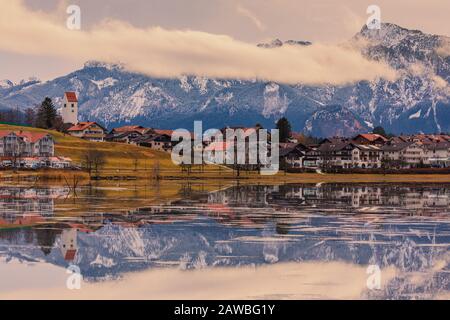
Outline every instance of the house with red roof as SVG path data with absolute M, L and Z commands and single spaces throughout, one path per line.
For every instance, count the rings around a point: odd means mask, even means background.
M 370 145 L 376 145 L 380 146 L 385 144 L 388 140 L 388 139 L 381 135 L 372 133 L 369 133 L 365 134 L 360 134 L 353 138 L 352 141 L 353 142 L 357 144 Z
M 143 127 L 144 126 L 136 125 L 127 125 L 129 126 L 125 126 L 114 128 L 111 130 L 110 134 L 121 134 L 129 132 L 138 132 L 142 135 L 147 133 L 150 131 L 152 131 L 152 129 Z
M 0 131 L 0 157 L 5 158 L 41 157 L 52 157 L 54 154 L 54 139 L 50 134 L 43 132 L 13 131 Z
M 106 136 L 107 132 L 106 128 L 96 122 L 80 122 L 73 126 L 68 129 L 68 133 L 73 136 L 90 141 L 97 142 L 103 142 Z

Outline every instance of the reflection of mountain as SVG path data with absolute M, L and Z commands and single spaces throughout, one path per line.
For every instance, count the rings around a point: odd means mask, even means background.
M 125 273 L 158 267 L 176 266 L 187 269 L 206 267 L 256 265 L 281 262 L 304 261 L 344 261 L 361 265 L 377 264 L 382 267 L 395 266 L 401 270 L 427 273 L 436 261 L 448 258 L 447 253 L 450 242 L 450 226 L 447 214 L 442 210 L 437 211 L 440 215 L 425 217 L 408 215 L 416 212 L 412 207 L 400 210 L 405 202 L 397 201 L 399 208 L 395 215 L 386 215 L 382 205 L 391 206 L 393 199 L 427 199 L 418 202 L 431 204 L 429 199 L 445 197 L 449 191 L 442 186 L 428 185 L 417 187 L 374 185 L 367 187 L 359 185 L 297 185 L 272 187 L 239 187 L 234 190 L 225 190 L 214 193 L 209 198 L 199 197 L 199 203 L 188 206 L 161 207 L 138 210 L 127 215 L 103 215 L 103 227 L 90 233 L 81 232 L 83 227 L 74 225 L 64 231 L 67 225 L 54 226 L 50 228 L 20 229 L 0 232 L 0 256 L 28 261 L 44 261 L 61 266 L 67 266 L 69 262 L 79 266 L 85 278 L 94 281 L 102 279 L 119 277 Z M 357 194 L 360 199 L 372 199 L 377 210 L 364 215 L 350 206 Z M 439 272 L 427 280 L 434 291 L 440 283 L 440 289 L 448 290 L 448 272 Z M 427 291 L 429 287 L 422 284 L 414 286 L 404 278 L 401 284 L 403 296 L 418 290 Z M 347 214 L 337 215 L 328 208 L 348 207 Z M 255 199 L 264 199 L 259 205 L 266 203 L 265 207 L 244 207 L 247 202 L 257 203 Z M 288 212 L 278 210 L 285 202 L 291 206 Z M 67 249 L 77 249 L 67 260 Z M 395 297 L 394 288 L 390 288 L 389 297 Z M 222 205 L 224 199 L 235 206 Z M 447 260 L 444 271 L 448 271 L 450 266 Z M 303 199 L 296 203 L 289 199 Z M 60 228 L 56 233 L 48 231 Z

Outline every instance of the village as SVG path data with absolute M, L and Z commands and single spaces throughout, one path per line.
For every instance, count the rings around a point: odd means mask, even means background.
M 392 136 L 388 137 L 375 133 L 367 133 L 359 134 L 351 138 L 337 137 L 330 137 L 311 142 L 305 142 L 301 134 L 292 132 L 287 138 L 280 142 L 279 147 L 280 166 L 282 170 L 290 172 L 301 172 L 309 170 L 333 170 L 348 171 L 358 169 L 372 170 L 377 169 L 390 169 L 397 170 L 419 168 L 446 168 L 450 166 L 450 135 L 444 134 L 423 134 Z M 108 131 L 102 124 L 92 121 L 78 122 L 78 99 L 75 92 L 65 92 L 63 100 L 61 115 L 65 134 L 78 138 L 97 143 L 110 142 L 129 144 L 169 153 L 179 141 L 172 141 L 173 130 L 168 130 L 153 128 L 148 128 L 138 125 L 128 125 L 114 128 Z M 15 131 L 8 131 L 2 130 L 0 134 L 0 167 L 4 169 L 12 168 L 35 169 L 44 168 L 67 169 L 81 168 L 75 163 L 68 157 L 55 156 L 55 141 L 51 134 L 39 132 Z M 201 149 L 207 151 L 209 155 L 220 152 L 225 154 L 234 150 L 234 146 L 226 142 L 215 142 L 213 138 L 211 141 L 202 142 Z M 230 127 L 236 130 L 242 130 L 247 143 L 250 135 L 257 132 L 262 126 L 256 125 L 252 127 Z M 229 128 L 220 129 L 223 134 Z M 193 141 L 194 134 L 190 133 Z

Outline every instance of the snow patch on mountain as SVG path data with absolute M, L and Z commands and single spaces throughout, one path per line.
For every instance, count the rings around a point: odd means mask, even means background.
M 192 88 L 188 81 L 188 77 L 187 76 L 183 76 L 179 78 L 180 83 L 180 87 L 186 92 L 190 92 Z
M 15 84 L 12 81 L 8 80 L 0 80 L 0 89 L 8 89 L 14 87 Z
M 100 91 L 101 90 L 108 87 L 114 86 L 118 81 L 118 80 L 111 77 L 107 77 L 109 78 L 104 78 L 106 79 L 95 81 L 97 80 L 91 80 L 97 87 Z
M 289 105 L 289 101 L 286 94 L 280 95 L 280 86 L 275 83 L 270 83 L 265 86 L 264 95 L 264 107 L 262 111 L 263 116 L 267 118 L 274 115 L 281 115 L 285 113 Z
M 421 114 L 421 111 L 423 110 L 419 110 L 415 113 L 410 115 L 409 118 L 410 119 L 416 119 L 420 118 Z

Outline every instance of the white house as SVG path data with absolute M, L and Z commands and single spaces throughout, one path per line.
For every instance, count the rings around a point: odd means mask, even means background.
M 427 160 L 432 166 L 437 167 L 450 167 L 450 143 L 446 142 L 440 142 L 436 143 L 425 145 L 425 152 Z
M 62 105 L 61 114 L 64 123 L 78 124 L 78 100 L 75 92 L 65 92 Z
M 416 142 L 405 142 L 403 143 L 399 143 L 387 144 L 382 147 L 383 153 L 383 157 L 384 161 L 389 162 L 394 166 L 411 168 L 412 167 L 416 167 L 420 165 L 426 165 L 430 163 L 425 147 Z
M 50 134 L 38 132 L 16 131 L 0 131 L 0 157 L 50 157 L 54 155 L 54 140 Z
M 72 136 L 76 137 L 90 141 L 97 142 L 103 142 L 107 132 L 106 128 L 95 122 L 80 122 L 73 126 L 68 129 L 68 133 Z

